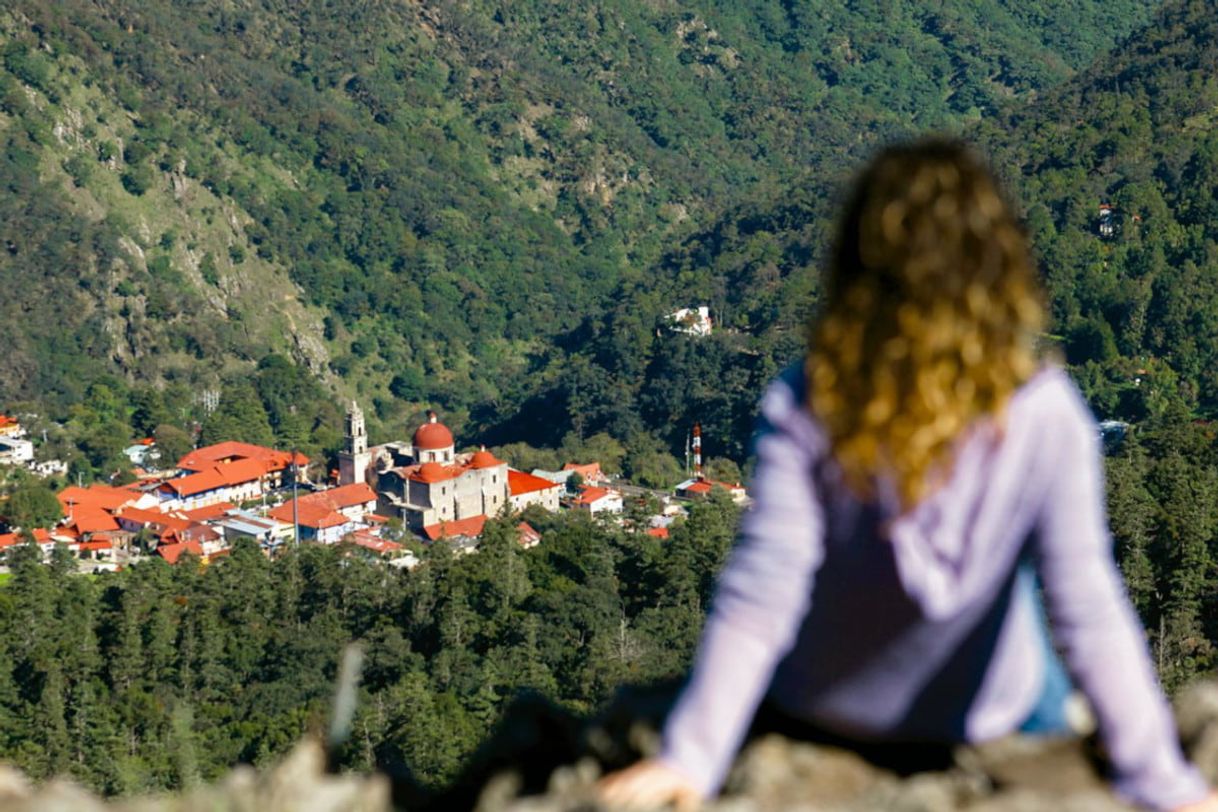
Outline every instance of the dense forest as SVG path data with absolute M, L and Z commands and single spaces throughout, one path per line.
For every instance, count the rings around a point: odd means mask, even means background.
M 34 546 L 19 546 L 9 553 L 13 576 L 0 593 L 0 756 L 38 778 L 66 772 L 107 794 L 174 788 L 218 776 L 239 760 L 260 764 L 285 753 L 306 731 L 320 732 L 326 724 L 341 648 L 354 639 L 364 644 L 366 657 L 353 733 L 340 759 L 344 767 L 362 769 L 405 761 L 422 781 L 435 785 L 453 776 L 463 757 L 485 736 L 505 700 L 523 688 L 542 692 L 576 711 L 588 712 L 623 684 L 678 677 L 692 652 L 714 577 L 732 538 L 737 509 L 725 493 L 697 506 L 667 540 L 574 514 L 528 516 L 545 540 L 532 550 L 521 550 L 512 522 L 490 522 L 477 554 L 454 557 L 446 545 L 433 546 L 422 565 L 407 573 L 367 559 L 344 547 L 306 545 L 270 562 L 255 545 L 241 545 L 203 570 L 154 560 L 95 578 L 77 576 L 66 550 L 47 567 Z
M 339 443 L 338 395 L 366 403 L 375 440 L 406 436 L 424 405 L 438 406 L 462 439 L 487 441 L 519 467 L 594 456 L 642 483 L 670 486 L 689 424 L 703 422 L 709 454 L 743 467 L 756 396 L 766 379 L 801 350 L 839 189 L 868 153 L 886 140 L 936 128 L 979 142 L 1009 184 L 1039 257 L 1054 317 L 1044 344 L 1065 359 L 1098 416 L 1126 423 L 1125 439 L 1108 447 L 1109 508 L 1120 561 L 1169 689 L 1213 668 L 1218 657 L 1218 430 L 1218 21 L 1204 0 L 851 4 L 602 2 L 578 12 L 547 3 L 38 2 L 17 0 L 0 11 L 0 343 L 0 411 L 32 414 L 33 432 L 83 480 L 113 475 L 129 440 L 152 435 L 168 450 L 225 437 L 295 446 L 324 459 Z M 452 560 L 439 547 L 417 572 L 394 574 L 342 551 L 306 548 L 272 564 L 245 550 L 203 572 L 154 564 L 89 581 L 14 555 L 12 579 L 0 589 L 0 716 L 0 753 L 39 777 L 64 769 L 109 792 L 182 785 L 238 761 L 268 759 L 321 719 L 341 643 L 362 638 L 371 654 L 357 735 L 344 764 L 360 768 L 406 753 L 430 781 L 444 780 L 515 688 L 533 685 L 582 710 L 619 682 L 679 674 L 700 621 L 710 577 L 731 535 L 731 509 L 719 503 L 697 512 L 669 544 L 615 528 L 537 517 L 544 545 L 520 552 L 495 528 L 480 555 Z M 696 304 L 710 305 L 718 329 L 703 339 L 664 330 L 665 313 Z M 1110 205 L 1111 234 L 1100 233 L 1100 204 Z M 41 487 L 15 477 L 17 493 Z

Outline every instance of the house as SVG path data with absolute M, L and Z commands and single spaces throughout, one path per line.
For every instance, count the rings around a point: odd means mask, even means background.
M 585 484 L 594 485 L 602 485 L 609 479 L 602 471 L 598 461 L 585 464 L 569 463 L 564 465 L 562 471 L 570 475 L 578 474 L 582 479 Z
M 337 543 L 345 536 L 364 527 L 366 516 L 374 512 L 377 502 L 377 494 L 365 483 L 357 482 L 299 497 L 295 502 L 295 511 L 291 500 L 272 509 L 269 514 L 271 518 L 290 524 L 299 523 L 301 540 L 329 544 Z
M 155 446 L 155 441 L 151 438 L 146 438 L 124 449 L 123 453 L 130 461 L 132 465 L 145 468 L 151 467 L 160 458 Z
M 739 483 L 734 484 L 712 480 L 700 475 L 683 482 L 676 486 L 675 492 L 678 497 L 688 499 L 703 499 L 709 496 L 713 489 L 717 487 L 726 491 L 737 504 L 746 504 L 748 497 L 745 488 Z
M 527 549 L 537 546 L 540 542 L 542 537 L 539 532 L 526 522 L 521 521 L 517 526 L 518 536 L 518 540 L 521 547 Z
M 194 450 L 178 461 L 177 466 L 185 475 L 164 481 L 155 491 L 163 509 L 190 509 L 225 502 L 240 502 L 256 499 L 291 482 L 294 477 L 307 478 L 308 458 L 303 455 L 234 441 L 228 441 Z
M 237 503 L 258 499 L 270 490 L 271 475 L 267 470 L 264 463 L 258 460 L 246 459 L 213 466 L 205 470 L 165 480 L 155 490 L 162 510 L 192 509 L 225 502 Z
M 245 460 L 255 460 L 262 463 L 274 488 L 290 483 L 293 465 L 299 470 L 301 479 L 307 479 L 308 457 L 297 452 L 288 452 L 236 441 L 227 441 L 193 450 L 179 460 L 177 467 L 183 471 L 196 472 Z
M 204 554 L 200 545 L 196 542 L 183 542 L 158 546 L 155 553 L 171 565 L 176 565 L 184 554 L 189 554 L 198 558 L 202 558 Z
M 458 520 L 444 521 L 423 527 L 423 534 L 428 540 L 433 542 L 443 539 L 457 541 L 464 539 L 475 539 L 480 536 L 487 519 L 486 515 L 481 515 Z
M 713 325 L 708 306 L 700 306 L 696 308 L 681 308 L 670 314 L 665 319 L 671 331 L 694 336 L 707 336 L 711 334 Z
M 1106 203 L 1099 204 L 1099 213 L 1097 227 L 1098 233 L 1105 238 L 1112 238 L 1116 234 L 1118 227 L 1115 208 L 1111 205 Z
M 394 555 L 402 550 L 402 545 L 398 543 L 380 537 L 368 530 L 357 530 L 346 535 L 341 541 L 372 552 L 380 556 Z
M 0 414 L 0 437 L 23 437 L 26 433 L 21 425 L 19 420 L 15 417 Z
M 520 511 L 531 505 L 536 504 L 550 511 L 558 511 L 561 497 L 566 491 L 565 480 L 558 482 L 509 468 L 508 473 L 509 502 L 513 511 Z
M 293 528 L 291 524 L 280 522 L 272 518 L 263 518 L 247 511 L 233 510 L 216 523 L 215 529 L 222 534 L 226 543 L 230 546 L 238 539 L 245 538 L 254 540 L 265 550 L 272 551 L 278 549 L 283 543 L 292 539 Z
M 623 502 L 620 492 L 593 486 L 582 486 L 579 494 L 572 504 L 575 509 L 587 511 L 591 516 L 600 513 L 621 513 L 623 509 Z
M 24 466 L 34 461 L 34 447 L 31 441 L 16 436 L 0 435 L 0 465 L 19 465 Z
M 645 532 L 648 535 L 663 540 L 667 540 L 669 537 L 669 528 L 665 526 L 657 526 L 648 528 Z
M 19 544 L 24 543 L 23 534 L 18 532 L 9 532 L 11 533 L 0 534 L 0 554 L 12 546 Z M 38 528 L 32 531 L 35 543 L 42 545 L 55 543 L 50 538 L 49 530 Z

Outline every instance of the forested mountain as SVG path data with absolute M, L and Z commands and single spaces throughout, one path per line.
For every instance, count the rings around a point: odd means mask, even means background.
M 587 366 L 586 332 L 631 302 L 614 328 L 627 372 L 650 356 L 637 346 L 662 312 L 709 300 L 723 323 L 742 332 L 717 354 L 787 354 L 749 345 L 782 306 L 794 322 L 809 303 L 779 304 L 794 289 L 780 279 L 809 258 L 822 210 L 792 203 L 786 223 L 755 214 L 797 184 L 802 201 L 818 206 L 836 179 L 873 145 L 899 133 L 961 124 L 1052 87 L 1148 19 L 1153 9 L 1136 2 L 873 4 L 694 3 L 681 5 L 605 2 L 578 11 L 550 3 L 325 3 L 15 2 L 0 12 L 0 130 L 5 142 L 0 334 L 10 358 L 0 374 L 0 402 L 28 399 L 54 412 L 88 399 L 89 386 L 154 385 L 180 424 L 198 415 L 190 393 L 231 384 L 230 400 L 247 396 L 243 373 L 273 352 L 291 359 L 302 375 L 372 402 L 381 421 L 397 423 L 423 403 L 440 405 L 454 422 L 488 430 L 558 385 L 560 414 L 532 439 L 547 442 L 601 423 L 623 434 L 685 417 L 659 402 L 629 418 L 580 416 L 604 392 Z M 740 456 L 740 414 L 725 422 L 711 415 L 726 450 Z M 766 232 L 801 231 L 800 247 L 787 257 Z M 304 424 L 333 424 L 332 416 L 309 408 Z M 752 383 L 769 372 L 764 365 L 737 384 Z
M 151 560 L 95 579 L 74 575 L 75 561 L 62 547 L 47 566 L 34 546 L 18 545 L 8 554 L 13 578 L 0 589 L 0 761 L 16 764 L 37 779 L 65 773 L 109 795 L 188 786 L 200 779 L 213 780 L 238 761 L 263 765 L 326 724 L 341 649 L 351 640 L 361 641 L 367 654 L 352 737 L 339 756 L 343 767 L 365 770 L 407 762 L 420 781 L 434 785 L 452 777 L 515 692 L 528 688 L 576 710 L 589 711 L 622 683 L 676 678 L 689 660 L 716 572 L 732 538 L 737 509 L 726 495 L 700 504 L 664 543 L 642 532 L 591 521 L 580 513 L 529 515 L 545 540 L 533 550 L 521 550 L 513 522 L 490 521 L 477 555 L 455 556 L 444 543 L 430 548 L 423 565 L 410 573 L 368 560 L 350 546 L 304 545 L 270 562 L 253 543 L 243 543 L 205 569 Z
M 662 482 L 691 420 L 706 425 L 710 453 L 740 460 L 760 385 L 798 349 L 816 288 L 816 269 L 842 177 L 883 139 L 933 126 L 961 131 L 980 142 L 1013 185 L 1047 278 L 1054 315 L 1052 337 L 1099 414 L 1134 424 L 1108 459 L 1110 513 L 1122 566 L 1169 688 L 1214 667 L 1218 625 L 1213 574 L 1218 537 L 1218 356 L 1218 27 L 1208 1 L 1171 2 L 1161 10 L 1133 2 L 828 4 L 805 12 L 790 3 L 603 3 L 574 14 L 567 3 L 40 2 L 16 0 L 0 11 L 0 238 L 0 407 L 37 410 L 65 423 L 57 442 L 83 477 L 109 472 L 128 437 L 155 431 L 168 447 L 197 418 L 205 440 L 233 437 L 327 451 L 337 442 L 336 390 L 366 400 L 385 434 L 427 402 L 469 436 L 598 450 L 636 476 Z M 530 517 L 547 538 L 526 553 L 494 522 L 480 554 L 452 560 L 440 545 L 415 573 L 395 574 L 332 549 L 303 548 L 272 564 L 246 548 L 204 570 L 151 563 L 97 579 L 68 578 L 65 560 L 43 568 L 21 549 L 1 594 L 0 753 L 40 777 L 63 769 L 108 792 L 179 786 L 240 760 L 266 760 L 321 721 L 340 644 L 360 638 L 370 654 L 356 736 L 342 763 L 359 769 L 405 756 L 431 781 L 447 778 L 511 691 L 527 685 L 585 709 L 619 681 L 680 673 L 735 517 L 728 504 L 708 503 L 666 542 L 569 518 Z M 701 340 L 657 329 L 665 312 L 710 303 L 720 329 Z M 206 416 L 196 398 L 207 388 L 221 392 L 219 410 Z M 1100 203 L 1111 205 L 1112 235 L 1100 234 Z

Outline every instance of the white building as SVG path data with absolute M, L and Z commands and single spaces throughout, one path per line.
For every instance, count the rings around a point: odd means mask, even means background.
M 26 465 L 34 461 L 34 450 L 32 441 L 14 436 L 0 436 L 0 464 L 7 465 Z
M 707 336 L 711 334 L 713 324 L 708 306 L 700 306 L 696 308 L 682 308 L 666 316 L 670 329 L 675 332 L 696 336 Z

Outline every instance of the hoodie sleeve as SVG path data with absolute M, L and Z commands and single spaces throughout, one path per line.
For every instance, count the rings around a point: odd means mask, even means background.
M 1055 639 L 1063 649 L 1070 672 L 1095 709 L 1101 735 L 1115 771 L 1115 790 L 1128 800 L 1151 809 L 1167 810 L 1202 799 L 1209 790 L 1199 773 L 1183 758 L 1171 714 L 1153 671 L 1142 628 L 1125 593 L 1121 576 L 1114 562 L 1106 520 L 1098 438 L 1093 418 L 1072 384 L 1064 382 L 1060 406 L 1051 418 L 1053 458 L 1036 537 L 1040 573 Z
M 810 604 L 813 576 L 823 557 L 822 512 L 813 478 L 816 442 L 815 431 L 791 384 L 781 379 L 764 396 L 755 444 L 756 466 L 751 486 L 752 506 L 743 519 L 738 541 L 719 579 L 710 615 L 700 642 L 692 673 L 665 725 L 660 758 L 692 780 L 705 797 L 720 787 L 781 657 L 789 650 Z

